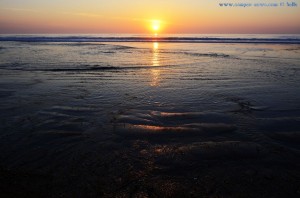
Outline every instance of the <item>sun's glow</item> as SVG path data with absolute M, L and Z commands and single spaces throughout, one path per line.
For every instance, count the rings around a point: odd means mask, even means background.
M 160 21 L 158 20 L 153 20 L 152 23 L 152 30 L 155 32 L 159 31 L 160 27 Z
M 157 25 L 153 25 L 152 29 L 153 27 L 153 31 L 154 29 L 155 31 L 159 30 L 159 26 Z

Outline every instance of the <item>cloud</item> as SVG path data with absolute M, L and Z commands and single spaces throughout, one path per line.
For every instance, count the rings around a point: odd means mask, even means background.
M 134 21 L 139 21 L 146 22 L 150 23 L 154 21 L 152 20 L 157 20 L 155 19 L 137 18 L 124 17 L 118 16 L 111 17 L 97 14 L 93 13 L 77 12 L 79 13 L 73 12 L 64 12 L 61 14 L 72 15 L 87 17 L 92 17 L 109 19 L 116 20 Z M 170 24 L 164 21 L 158 20 L 161 22 L 159 23 L 166 24 Z
M 70 15 L 82 16 L 89 17 L 105 17 L 102 15 L 90 13 L 78 12 L 80 13 L 65 12 L 61 13 L 63 14 Z

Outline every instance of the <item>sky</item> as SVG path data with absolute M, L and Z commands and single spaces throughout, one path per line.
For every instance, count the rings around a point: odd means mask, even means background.
M 300 34 L 300 0 L 292 0 L 299 5 L 296 7 L 250 7 L 246 8 L 242 7 L 221 7 L 218 3 L 253 3 L 262 2 L 266 3 L 275 2 L 280 2 L 280 0 L 0 0 L 0 34 L 18 33 L 22 34 L 43 33 L 59 34 L 64 33 L 70 34 L 75 33 L 91 33 L 95 34 L 100 33 L 132 33 L 141 34 L 154 32 L 162 34 L 167 33 L 190 34 L 204 34 L 213 33 L 218 34 L 227 33 L 246 34 L 257 33 L 275 34 L 277 33 Z

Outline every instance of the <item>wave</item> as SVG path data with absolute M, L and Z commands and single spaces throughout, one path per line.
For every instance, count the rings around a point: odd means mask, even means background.
M 219 58 L 229 58 L 230 56 L 231 55 L 220 53 L 202 53 L 186 52 L 159 52 L 162 53 L 177 54 L 182 54 L 190 56 L 201 57 L 210 57 L 214 58 L 212 57 Z
M 51 72 L 82 72 L 111 71 L 131 70 L 142 69 L 148 69 L 159 68 L 176 66 L 177 65 L 172 65 L 154 66 L 149 65 L 141 66 L 102 66 L 94 65 L 92 66 L 88 65 L 84 65 L 77 67 L 72 67 L 66 68 L 68 67 L 63 67 L 57 68 L 59 67 L 51 68 L 46 68 L 26 67 L 29 65 L 25 63 L 23 64 L 4 64 L 0 65 L 0 70 L 2 69 L 7 70 L 26 71 L 32 71 Z
M 159 36 L 155 37 L 151 36 L 34 36 L 30 35 L 26 36 L 12 35 L 4 35 L 0 37 L 0 41 L 28 42 L 157 42 L 180 43 L 260 43 L 283 44 L 300 44 L 300 36 L 286 36 L 258 37 L 260 36 L 254 37 L 249 36 L 241 37 L 231 37 L 225 36 L 223 37 L 211 36 L 206 37 L 200 36 Z

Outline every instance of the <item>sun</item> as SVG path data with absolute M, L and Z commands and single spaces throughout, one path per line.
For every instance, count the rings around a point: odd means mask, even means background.
M 158 20 L 153 20 L 152 23 L 152 30 L 155 32 L 159 31 L 160 27 L 160 21 Z
M 152 29 L 155 31 L 159 30 L 159 25 L 154 25 L 153 24 Z

